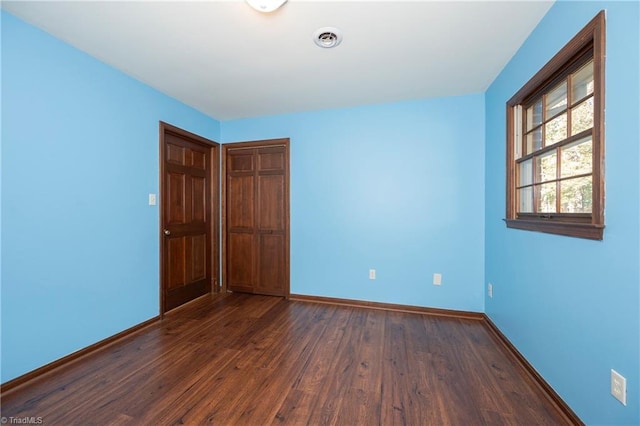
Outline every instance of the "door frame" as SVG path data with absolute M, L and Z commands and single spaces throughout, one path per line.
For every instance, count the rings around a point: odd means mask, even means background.
M 164 201 L 165 181 L 165 168 L 166 150 L 165 137 L 166 133 L 173 133 L 191 142 L 209 148 L 211 189 L 210 206 L 210 233 L 211 237 L 207 248 L 211 258 L 211 281 L 209 294 L 219 292 L 220 264 L 220 180 L 221 173 L 220 166 L 220 145 L 221 144 L 159 120 L 159 210 L 159 239 L 160 243 L 159 262 L 160 273 L 159 286 L 160 315 L 162 319 L 165 315 L 164 304 L 164 296 L 167 278 L 165 271 L 164 257 L 166 241 L 164 235 L 165 205 Z
M 221 212 L 221 232 L 222 263 L 221 278 L 222 282 L 221 289 L 222 292 L 228 292 L 226 279 L 227 271 L 227 221 L 226 196 L 227 150 L 232 149 L 250 149 L 264 147 L 280 146 L 285 145 L 285 194 L 284 194 L 285 206 L 285 298 L 289 299 L 290 293 L 290 138 L 278 138 L 273 139 L 226 143 L 222 144 L 221 184 L 222 191 L 220 200 Z

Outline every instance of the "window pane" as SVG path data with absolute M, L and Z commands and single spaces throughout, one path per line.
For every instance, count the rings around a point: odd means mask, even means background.
M 557 86 L 551 91 L 547 94 L 546 99 L 546 119 L 548 119 L 567 108 L 567 88 L 566 81 L 564 81 Z
M 561 177 L 568 177 L 592 172 L 592 141 L 590 136 L 565 146 L 561 150 Z
M 561 213 L 592 213 L 592 177 L 590 176 L 561 181 Z
M 567 138 L 567 115 L 566 113 L 549 122 L 545 124 L 545 146 L 548 146 Z
M 532 161 L 531 159 L 520 163 L 519 176 L 519 186 L 529 185 L 533 183 L 533 178 Z
M 542 128 L 539 128 L 534 131 L 526 135 L 526 154 L 529 154 L 533 152 L 542 148 Z
M 594 89 L 593 74 L 593 61 L 591 61 L 582 68 L 575 72 L 572 76 L 572 103 L 583 98 L 588 95 L 592 93 Z
M 536 157 L 536 164 L 537 170 L 536 183 L 548 181 L 557 179 L 556 178 L 557 154 L 555 150 L 554 151 L 547 153 L 540 157 Z
M 574 135 L 582 131 L 593 127 L 594 112 L 593 109 L 593 102 L 594 98 L 592 97 L 583 102 L 572 109 L 571 128 L 571 134 Z
M 533 213 L 533 187 L 523 188 L 518 190 L 518 197 L 519 201 L 518 205 L 519 207 L 518 212 L 523 213 Z
M 527 131 L 538 125 L 542 123 L 542 98 L 533 105 L 527 108 Z
M 537 186 L 536 189 L 539 193 L 538 202 L 538 206 L 537 211 L 541 213 L 556 213 L 556 183 L 554 182 L 552 183 L 543 184 Z

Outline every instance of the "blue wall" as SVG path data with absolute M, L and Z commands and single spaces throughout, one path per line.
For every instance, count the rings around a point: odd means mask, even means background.
M 158 121 L 162 120 L 216 140 L 220 137 L 220 123 L 152 89 L 2 11 L 2 194 L 2 382 L 6 381 L 157 315 L 159 311 L 159 274 L 158 209 L 148 205 L 148 193 L 158 193 Z
M 639 9 L 638 2 L 594 2 L 557 2 L 486 93 L 486 260 L 485 265 L 486 281 L 494 284 L 494 297 L 485 299 L 486 312 L 533 365 L 587 424 L 640 424 L 639 407 L 640 357 L 639 276 L 640 237 L 638 199 L 640 191 L 638 167 L 639 125 Z M 505 102 L 530 78 L 601 9 L 607 10 L 606 104 L 606 227 L 604 241 L 600 242 L 508 229 L 501 219 L 505 216 Z M 624 407 L 610 395 L 610 372 L 612 368 L 626 376 L 628 385 L 628 406 Z
M 291 293 L 475 311 L 483 311 L 484 206 L 484 99 L 483 95 L 463 96 L 230 121 L 222 123 L 222 138 L 224 142 L 282 137 L 291 137 Z M 433 272 L 443 273 L 442 287 L 432 285 Z M 377 270 L 377 278 L 374 282 L 367 278 L 370 267 Z
M 557 2 L 485 94 L 248 119 L 220 123 L 169 98 L 2 12 L 1 257 L 2 383 L 158 314 L 158 210 L 147 205 L 147 193 L 158 192 L 158 119 L 216 140 L 231 141 L 291 137 L 291 290 L 295 293 L 486 312 L 582 419 L 591 424 L 639 424 L 640 276 L 639 72 L 638 2 Z M 581 28 L 602 8 L 607 8 L 606 228 L 604 241 L 599 242 L 507 229 L 502 220 L 505 208 L 505 102 Z M 609 371 L 612 367 L 628 378 L 628 407 L 624 407 L 609 395 Z M 440 288 L 430 284 L 433 272 L 444 274 Z M 483 298 L 486 283 L 494 283 L 494 298 Z M 378 279 L 368 281 L 367 270 L 375 267 Z

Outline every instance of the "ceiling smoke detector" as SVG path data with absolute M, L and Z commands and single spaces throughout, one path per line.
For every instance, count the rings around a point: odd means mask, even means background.
M 342 32 L 336 28 L 330 27 L 324 27 L 317 30 L 314 34 L 313 38 L 316 45 L 322 48 L 333 48 L 337 46 L 341 43 L 342 39 Z

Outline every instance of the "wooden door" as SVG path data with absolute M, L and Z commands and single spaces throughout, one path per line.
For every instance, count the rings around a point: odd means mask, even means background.
M 223 144 L 224 192 L 223 222 L 224 226 L 223 251 L 223 279 L 227 290 L 288 297 L 289 293 L 289 139 L 277 139 L 276 140 Z
M 218 221 L 219 144 L 164 123 L 160 123 L 161 197 L 161 312 L 163 313 L 212 291 L 217 291 L 218 263 Z

